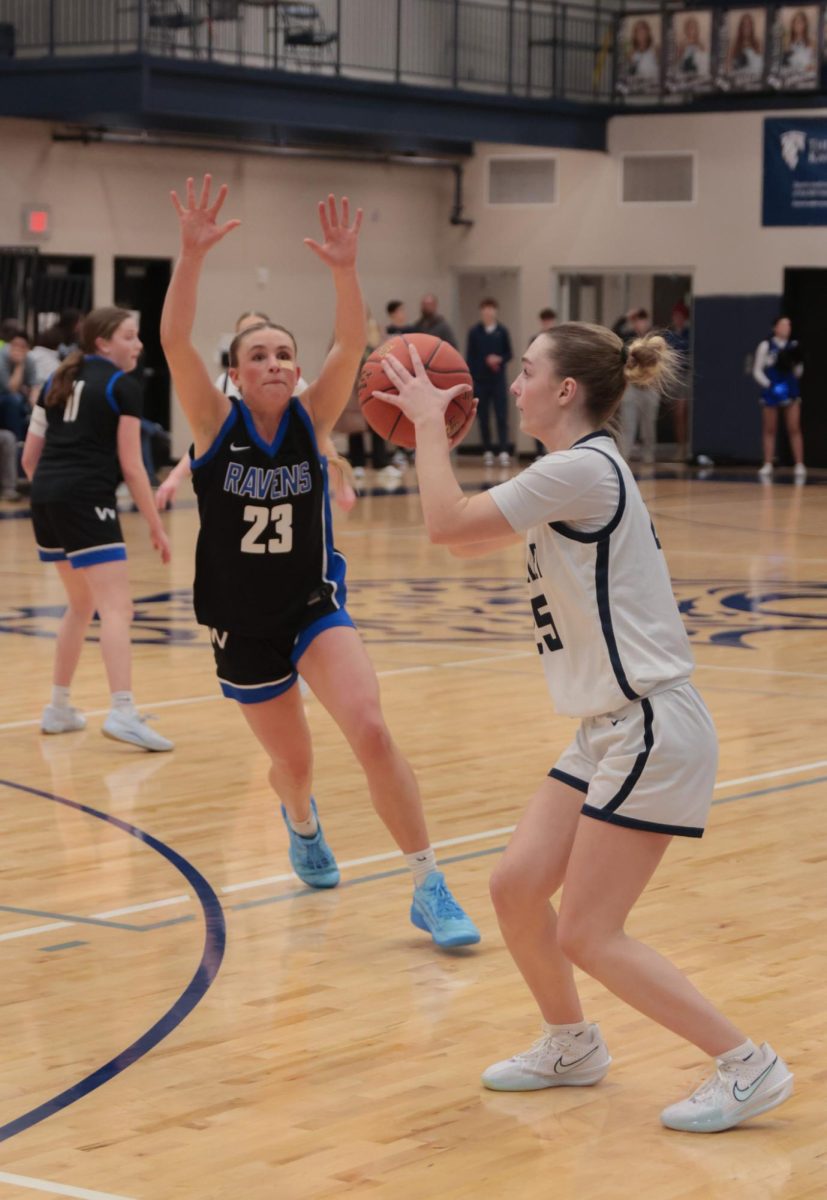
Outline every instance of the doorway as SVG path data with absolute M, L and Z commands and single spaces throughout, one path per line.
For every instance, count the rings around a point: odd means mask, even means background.
M 171 263 L 169 259 L 116 257 L 114 261 L 114 293 L 116 305 L 134 311 L 139 324 L 140 336 L 144 346 L 143 361 L 144 410 L 146 418 L 157 423 L 170 430 L 170 374 L 160 343 L 160 323 L 161 313 L 171 274 Z
M 827 467 L 827 415 L 823 401 L 827 388 L 827 343 L 824 337 L 824 330 L 827 319 L 827 270 L 818 268 L 791 268 L 785 270 L 782 312 L 792 320 L 793 337 L 801 343 L 804 359 L 804 372 L 801 383 L 802 399 L 801 418 L 804 437 L 805 459 L 808 465 Z M 779 450 L 785 463 L 791 461 L 785 437 L 779 436 Z
M 38 258 L 38 268 L 34 284 L 33 302 L 36 330 L 36 334 L 42 333 L 57 321 L 62 310 L 75 309 L 85 315 L 93 308 L 93 258 L 89 256 L 71 256 L 40 254 Z

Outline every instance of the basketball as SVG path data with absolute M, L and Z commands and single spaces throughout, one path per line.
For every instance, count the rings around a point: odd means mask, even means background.
M 373 395 L 373 391 L 397 392 L 384 372 L 383 361 L 390 352 L 412 373 L 413 369 L 408 347 L 412 344 L 418 352 L 430 381 L 439 389 L 448 389 L 459 384 L 466 384 L 468 390 L 455 396 L 448 405 L 445 415 L 447 436 L 452 437 L 462 428 L 472 408 L 473 386 L 468 366 L 460 354 L 450 343 L 429 334 L 412 333 L 395 336 L 373 351 L 363 365 L 358 382 L 358 397 L 362 412 L 369 427 L 383 438 L 402 448 L 415 449 L 415 427 L 395 404 L 379 399 Z

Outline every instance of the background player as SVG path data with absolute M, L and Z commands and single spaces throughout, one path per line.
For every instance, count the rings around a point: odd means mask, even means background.
M 521 373 L 512 387 L 524 432 L 541 439 L 551 453 L 518 476 L 482 494 L 466 498 L 454 478 L 444 428 L 444 410 L 457 388 L 437 392 L 418 363 L 414 377 L 390 355 L 384 368 L 400 395 L 383 394 L 415 422 L 420 494 L 430 539 L 473 557 L 527 535 L 527 574 L 537 639 L 549 689 L 558 711 L 583 718 L 576 738 L 534 794 L 490 883 L 504 940 L 543 1014 L 543 1034 L 530 1050 L 486 1069 L 482 1080 L 490 1089 L 515 1091 L 597 1083 L 612 1062 L 597 1026 L 585 1020 L 571 967 L 576 964 L 634 1007 L 717 1058 L 715 1075 L 688 1099 L 663 1110 L 664 1125 L 692 1132 L 718 1132 L 777 1105 L 792 1093 L 792 1075 L 768 1044 L 757 1046 L 708 1002 L 673 964 L 625 933 L 625 922 L 674 835 L 701 837 L 710 802 L 717 760 L 717 742 L 710 715 L 688 679 L 694 666 L 659 542 L 631 472 L 604 425 L 616 414 L 626 384 L 661 387 L 672 375 L 672 354 L 661 337 L 649 335 L 625 346 L 617 335 L 601 327 L 568 322 L 538 337 L 525 353 Z M 548 901 L 562 883 L 559 916 Z
M 141 456 L 140 425 L 143 398 L 140 386 L 129 374 L 135 367 L 142 348 L 136 322 L 127 309 L 103 308 L 92 311 L 82 322 L 79 347 L 62 362 L 42 392 L 33 413 L 23 451 L 23 468 L 32 480 L 31 508 L 34 533 L 41 561 L 54 562 L 69 601 L 58 631 L 51 703 L 43 710 L 42 731 L 53 734 L 85 728 L 85 717 L 70 704 L 70 688 L 89 624 L 96 610 L 100 621 L 100 643 L 112 697 L 112 708 L 103 725 L 104 735 L 155 751 L 171 750 L 174 744 L 149 727 L 135 709 L 132 691 L 130 629 L 132 610 L 125 549 L 115 499 L 119 468 L 137 506 L 149 525 L 151 540 L 165 564 L 170 558 L 169 544 L 154 504 L 151 487 Z
M 231 376 L 243 398 L 235 402 L 213 386 L 191 340 L 199 280 L 205 254 L 240 222 L 216 223 L 228 189 L 224 186 L 210 203 L 210 177 L 206 175 L 198 201 L 190 178 L 185 205 L 172 193 L 181 228 L 181 249 L 162 314 L 162 341 L 180 400 L 194 433 L 193 480 L 202 521 L 196 557 L 195 605 L 198 622 L 210 626 L 222 692 L 238 701 L 251 729 L 271 759 L 270 782 L 281 799 L 294 869 L 312 887 L 333 887 L 339 880 L 338 866 L 323 836 L 312 795 L 312 749 L 310 733 L 296 683 L 298 670 L 343 731 L 366 774 L 373 804 L 407 859 L 416 882 L 410 919 L 443 946 L 477 943 L 480 934 L 449 893 L 430 846 L 416 779 L 390 736 L 382 714 L 376 675 L 346 608 L 345 563 L 333 546 L 325 467 L 317 448 L 330 434 L 352 388 L 365 343 L 364 306 L 355 266 L 361 211 L 350 226 L 348 201 L 342 200 L 341 220 L 333 197 L 319 207 L 324 242 L 304 241 L 331 270 L 336 293 L 335 338 L 318 378 L 298 400 L 293 394 L 298 373 L 295 340 L 284 327 L 261 323 L 236 336 L 230 348 Z

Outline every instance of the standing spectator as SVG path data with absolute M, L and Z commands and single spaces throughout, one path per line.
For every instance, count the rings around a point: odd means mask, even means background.
M 544 307 L 538 314 L 538 332 L 529 339 L 528 346 L 532 343 L 539 334 L 547 332 L 555 326 L 557 319 L 557 315 L 556 311 L 549 307 Z M 540 460 L 545 456 L 546 450 L 541 441 L 535 438 L 535 456 L 536 460 Z
M 21 327 L 7 329 L 7 339 L 0 349 L 0 428 L 10 431 L 18 442 L 22 442 L 25 438 L 30 416 L 30 395 L 37 382 L 36 364 L 30 353 L 30 342 L 26 333 Z
M 508 435 L 508 400 L 504 367 L 513 357 L 509 331 L 499 322 L 498 301 L 489 297 L 480 302 L 480 320 L 468 332 L 466 359 L 474 382 L 474 391 L 479 400 L 478 417 L 483 446 L 483 460 L 485 467 L 494 465 L 495 455 L 491 439 L 490 418 L 492 404 L 497 427 L 498 459 L 500 466 L 508 466 L 510 462 Z
M 15 501 L 20 499 L 21 495 L 17 487 L 17 443 L 13 434 L 8 430 L 0 429 L 0 501 Z
M 42 334 L 39 340 L 39 344 L 51 350 L 56 351 L 61 361 L 77 348 L 79 342 L 80 328 L 83 317 L 81 311 L 75 308 L 67 308 L 60 311 L 59 319 Z
M 438 311 L 438 304 L 437 297 L 433 294 L 425 294 L 420 301 L 420 315 L 417 321 L 405 328 L 404 332 L 413 332 L 426 333 L 440 338 L 457 348 L 457 340 L 448 322 Z
M 795 463 L 794 480 L 803 484 L 806 478 L 806 469 L 803 459 L 803 440 L 800 424 L 801 394 L 799 382 L 803 373 L 803 365 L 799 344 L 791 338 L 792 328 L 790 318 L 781 314 L 774 323 L 771 338 L 760 343 L 755 354 L 753 376 L 762 389 L 760 397 L 762 408 L 762 433 L 764 462 L 758 473 L 762 479 L 769 480 L 773 472 L 779 407 L 784 410 L 786 427 Z
M 672 397 L 674 434 L 677 445 L 676 453 L 678 460 L 686 459 L 688 451 L 688 438 L 687 421 L 689 397 L 691 392 L 692 373 L 691 364 L 691 333 L 689 321 L 689 310 L 683 302 L 678 302 L 673 308 L 670 328 L 665 334 L 665 339 L 670 348 L 675 352 L 675 364 L 677 376 Z
M 389 337 L 399 333 L 404 332 L 408 324 L 403 300 L 391 299 L 386 306 L 386 312 L 387 322 L 385 328 L 385 332 Z
M 620 440 L 622 455 L 629 460 L 639 432 L 641 445 L 641 460 L 649 465 L 655 461 L 656 427 L 660 396 L 656 388 L 649 386 L 629 385 L 624 392 L 620 410 Z M 631 310 L 614 324 L 613 331 L 627 344 L 637 338 L 643 338 L 652 330 L 652 324 L 648 311 L 642 307 Z

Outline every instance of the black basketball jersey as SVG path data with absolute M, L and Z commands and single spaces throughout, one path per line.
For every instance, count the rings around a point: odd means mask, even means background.
M 312 616 L 313 607 L 329 600 L 343 609 L 345 601 L 345 559 L 334 549 L 325 460 L 320 458 L 311 419 L 299 400 L 291 398 L 272 443 L 268 445 L 256 430 L 251 414 L 242 401 L 232 401 L 232 410 L 210 449 L 192 461 L 193 485 L 198 501 L 201 526 L 197 543 L 194 603 L 198 622 L 216 629 L 259 637 L 272 636 L 277 630 L 296 628 Z
M 45 441 L 32 483 L 31 497 L 34 502 L 43 503 L 104 498 L 114 495 L 120 477 L 117 453 L 117 434 L 121 415 L 140 418 L 142 414 L 142 391 L 140 385 L 109 360 L 92 354 L 83 360 L 72 391 L 64 406 L 48 406 L 45 402 L 50 384 L 46 385 L 37 403 L 45 412 L 46 424 Z

